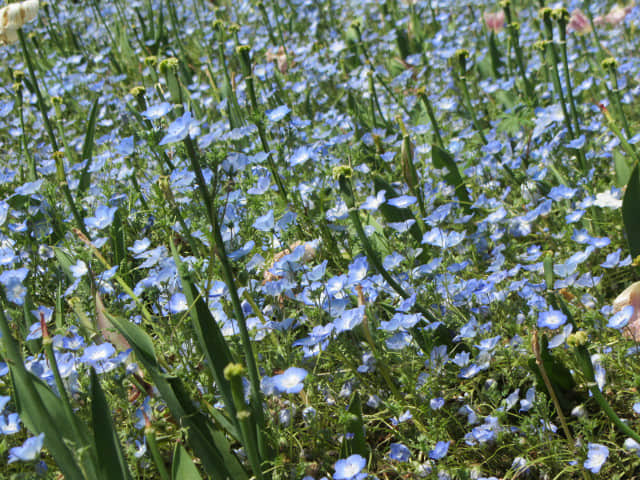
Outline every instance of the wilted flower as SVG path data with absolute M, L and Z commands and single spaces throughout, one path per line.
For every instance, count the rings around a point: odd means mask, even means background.
M 285 50 L 283 46 L 280 46 L 275 54 L 270 51 L 267 52 L 266 57 L 269 62 L 274 62 L 280 73 L 285 74 L 288 72 L 289 66 L 288 58 Z
M 605 16 L 598 16 L 594 18 L 594 24 L 599 25 L 608 24 L 612 26 L 618 25 L 631 11 L 635 5 L 633 3 L 625 7 L 622 7 L 616 4 Z
M 505 20 L 505 14 L 503 10 L 496 12 L 484 12 L 483 17 L 486 25 L 489 30 L 495 33 L 499 32 L 503 28 Z
M 571 12 L 571 14 L 568 25 L 569 30 L 572 30 L 580 34 L 585 34 L 591 32 L 591 26 L 589 21 L 585 14 L 579 9 L 576 9 Z
M 28 0 L 24 2 L 10 4 L 0 10 L 0 41 L 4 44 L 8 44 L 16 42 L 18 38 L 17 32 L 24 24 L 33 20 L 37 17 L 39 6 L 39 0 Z
M 631 306 L 633 307 L 633 311 L 623 332 L 625 336 L 633 338 L 637 340 L 640 339 L 640 282 L 635 282 L 628 287 L 620 294 L 616 298 L 613 303 L 613 312 L 615 313 L 621 311 L 626 307 Z

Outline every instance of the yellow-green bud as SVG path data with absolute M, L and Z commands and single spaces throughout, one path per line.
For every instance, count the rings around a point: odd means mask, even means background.
M 20 82 L 23 80 L 24 76 L 24 72 L 21 70 L 14 70 L 13 73 L 13 77 L 16 82 Z
M 250 411 L 246 410 L 240 410 L 242 411 L 238 411 L 236 415 L 237 419 L 240 421 L 248 420 L 251 416 L 251 415 Z
M 570 334 L 567 340 L 567 344 L 572 347 L 578 347 L 586 344 L 588 340 L 588 334 L 583 330 Z
M 225 379 L 230 381 L 233 377 L 240 377 L 245 373 L 245 369 L 242 364 L 236 363 L 230 363 L 223 369 L 223 374 Z
M 332 175 L 334 179 L 338 179 L 340 176 L 344 176 L 346 178 L 351 178 L 353 174 L 353 169 L 350 167 L 345 165 L 341 165 L 333 168 L 332 173 Z
M 157 65 L 158 61 L 158 60 L 157 56 L 146 56 L 144 60 L 145 65 L 151 67 Z
M 63 102 L 61 97 L 57 96 L 53 96 L 52 98 L 51 96 L 51 101 L 53 105 L 61 105 Z
M 170 70 L 175 72 L 177 70 L 179 63 L 177 58 L 173 57 L 169 57 L 169 58 L 162 60 L 159 65 L 159 69 L 163 74 L 167 74 Z
M 570 15 L 567 9 L 563 7 L 561 8 L 557 8 L 552 11 L 552 16 L 558 23 L 566 25 L 569 21 L 570 17 Z
M 614 58 L 613 57 L 609 57 L 603 60 L 602 59 L 601 66 L 606 70 L 613 70 L 617 69 L 618 65 L 618 61 Z
M 212 22 L 212 26 L 214 30 L 217 30 L 222 31 L 224 24 L 223 20 L 217 19 Z
M 130 93 L 133 97 L 137 97 L 142 96 L 146 93 L 146 88 L 143 86 L 136 86 L 130 89 Z

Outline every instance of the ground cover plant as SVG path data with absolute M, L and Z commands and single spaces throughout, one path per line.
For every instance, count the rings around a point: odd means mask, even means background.
M 400 479 L 633 478 L 640 469 L 640 282 L 640 200 L 637 30 L 640 7 L 609 2 L 328 0 L 27 2 L 5 4 L 0 12 L 0 61 L 0 470 L 2 478 L 129 479 Z

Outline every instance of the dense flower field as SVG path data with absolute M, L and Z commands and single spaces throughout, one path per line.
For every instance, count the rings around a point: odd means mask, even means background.
M 0 410 L 0 473 L 2 478 L 316 480 L 632 478 L 640 469 L 640 277 L 640 222 L 639 7 L 606 1 L 334 0 L 158 0 L 63 2 L 29 0 L 0 9 Z

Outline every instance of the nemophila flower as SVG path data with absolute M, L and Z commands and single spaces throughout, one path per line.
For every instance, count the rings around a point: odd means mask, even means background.
M 415 196 L 406 195 L 402 195 L 388 200 L 387 203 L 392 206 L 399 208 L 406 208 L 416 203 L 417 199 Z
M 358 454 L 353 454 L 345 459 L 341 459 L 337 461 L 334 467 L 336 472 L 332 475 L 334 480 L 363 480 L 368 475 L 362 471 L 366 465 L 366 459 Z
M 290 367 L 281 374 L 276 375 L 271 379 L 271 383 L 278 393 L 297 394 L 304 388 L 303 380 L 309 374 L 306 370 L 296 367 Z
M 156 120 L 163 117 L 172 110 L 173 106 L 167 102 L 161 102 L 163 103 L 156 104 L 151 106 L 144 111 L 141 115 L 149 120 Z
M 97 208 L 93 217 L 85 217 L 84 222 L 87 227 L 99 230 L 103 229 L 110 226 L 113 222 L 117 207 L 108 207 L 104 205 L 97 206 Z
M 69 269 L 72 275 L 77 279 L 82 277 L 88 273 L 88 268 L 85 262 L 81 260 L 78 260 L 75 265 L 71 265 L 70 264 Z
M 270 232 L 274 229 L 275 223 L 273 210 L 269 210 L 266 214 L 259 217 L 253 222 L 253 227 L 260 231 L 265 232 Z
M 587 459 L 584 463 L 584 467 L 593 473 L 599 473 L 602 467 L 606 461 L 609 455 L 609 449 L 604 445 L 596 443 L 588 443 L 588 450 Z
M 295 150 L 289 158 L 288 161 L 291 167 L 292 167 L 306 163 L 309 160 L 313 158 L 314 154 L 313 150 L 306 146 L 302 146 Z
M 622 206 L 622 201 L 619 192 L 615 193 L 611 191 L 607 191 L 596 194 L 595 199 L 593 205 L 601 208 L 618 209 Z
M 377 192 L 376 196 L 368 196 L 366 200 L 365 200 L 360 207 L 361 209 L 366 210 L 377 211 L 380 206 L 385 202 L 386 190 L 381 190 Z
M 5 288 L 6 296 L 9 301 L 18 305 L 23 305 L 27 290 L 23 283 L 30 271 L 26 268 L 23 267 L 15 270 L 7 270 L 0 273 L 0 282 Z
M 628 438 L 624 441 L 623 446 L 625 449 L 633 452 L 640 456 L 640 445 L 637 441 L 632 438 Z
M 269 120 L 273 122 L 277 122 L 283 119 L 291 112 L 290 108 L 286 105 L 282 105 L 270 110 L 266 110 L 265 114 Z
M 537 324 L 539 328 L 546 328 L 555 329 L 561 327 L 566 322 L 567 318 L 563 311 L 550 309 L 550 310 L 544 312 L 540 312 L 538 316 Z
M 432 398 L 429 403 L 432 410 L 438 410 L 442 408 L 444 406 L 445 402 L 444 398 L 440 397 L 436 397 L 438 398 Z
M 8 403 L 11 399 L 11 397 L 9 396 L 0 395 L 0 412 L 1 414 L 4 410 L 4 409 Z
M 21 428 L 20 425 L 21 420 L 17 413 L 11 413 L 5 417 L 4 415 L 0 416 L 0 432 L 5 435 L 10 435 L 19 432 Z
M 439 441 L 432 450 L 429 451 L 429 458 L 435 460 L 439 460 L 443 458 L 447 455 L 448 449 L 451 443 L 447 441 Z
M 6 44 L 15 43 L 18 39 L 18 29 L 27 23 L 33 21 L 37 16 L 39 8 L 39 0 L 28 0 L 23 2 L 9 4 L 0 10 L 0 42 Z
M 172 296 L 168 304 L 168 309 L 171 314 L 175 314 L 183 312 L 188 309 L 188 303 L 185 295 L 179 292 L 172 295 Z
M 167 133 L 159 143 L 162 146 L 171 143 L 179 142 L 188 136 L 193 139 L 197 137 L 200 133 L 200 122 L 192 116 L 191 112 L 187 110 L 183 115 L 172 122 L 168 128 Z
M 9 458 L 8 463 L 12 463 L 16 461 L 30 461 L 34 460 L 42 449 L 44 438 L 44 432 L 38 435 L 27 439 L 22 446 L 11 448 L 9 452 Z
M 465 237 L 464 233 L 453 231 L 448 232 L 436 227 L 423 235 L 422 242 L 423 244 L 427 244 L 439 247 L 443 249 L 447 249 L 455 246 L 461 243 Z
M 80 357 L 80 361 L 84 363 L 89 365 L 93 365 L 97 363 L 107 361 L 111 356 L 115 354 L 115 349 L 111 343 L 106 342 L 99 345 L 92 344 L 84 349 L 83 355 Z
M 609 318 L 607 325 L 609 328 L 620 329 L 624 328 L 628 323 L 630 319 L 634 316 L 634 307 L 631 305 L 627 305 L 618 311 Z
M 365 314 L 365 306 L 361 306 L 356 308 L 346 310 L 333 322 L 335 327 L 335 333 L 338 334 L 345 331 L 349 331 L 361 324 L 364 318 Z
M 407 462 L 411 455 L 410 449 L 403 444 L 399 443 L 391 443 L 389 457 L 393 460 L 401 462 Z

